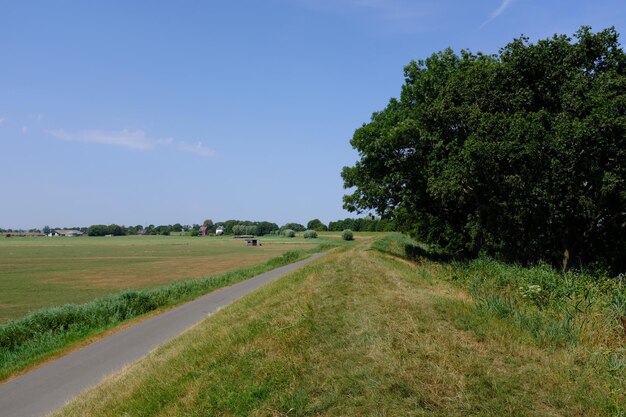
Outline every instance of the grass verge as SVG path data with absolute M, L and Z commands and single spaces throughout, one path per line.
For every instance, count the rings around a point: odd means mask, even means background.
M 17 320 L 10 321 L 0 326 L 0 381 L 9 377 L 13 374 L 42 361 L 84 340 L 115 327 L 127 321 L 157 310 L 173 306 L 210 292 L 307 257 L 311 254 L 333 247 L 333 243 L 325 243 L 309 250 L 287 251 L 282 255 L 258 265 L 231 271 L 211 277 L 173 282 L 167 285 L 151 289 L 137 290 L 129 290 L 100 298 L 84 304 L 70 304 L 59 307 L 47 308 L 34 311 Z
M 439 276 L 447 271 L 415 264 L 369 249 L 369 243 L 362 239 L 344 250 L 329 255 L 249 295 L 216 314 L 83 395 L 55 415 L 64 416 L 286 416 L 625 416 L 624 381 L 619 375 L 578 360 L 576 354 L 563 347 L 546 348 L 516 332 L 501 331 L 503 327 L 482 335 L 459 324 L 457 309 L 466 308 L 468 314 L 477 314 L 471 294 Z

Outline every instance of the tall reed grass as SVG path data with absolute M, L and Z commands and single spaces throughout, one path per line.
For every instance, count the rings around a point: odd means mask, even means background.
M 528 335 L 533 342 L 543 347 L 564 347 L 582 344 L 589 346 L 606 346 L 626 353 L 626 280 L 624 276 L 611 277 L 574 272 L 562 273 L 545 264 L 529 267 L 507 264 L 485 257 L 472 260 L 447 262 L 438 264 L 445 272 L 439 275 L 467 289 L 474 301 L 474 317 L 485 324 L 489 318 L 505 320 Z M 407 259 L 426 262 L 433 259 L 441 260 L 446 257 L 440 252 L 434 252 L 426 245 L 420 244 L 399 233 L 392 233 L 374 243 L 375 249 Z M 622 355 L 622 365 L 626 371 L 626 355 Z

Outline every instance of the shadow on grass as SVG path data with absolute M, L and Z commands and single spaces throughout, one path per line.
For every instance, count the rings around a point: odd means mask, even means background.
M 424 248 L 417 244 L 409 242 L 405 242 L 403 248 L 406 258 L 412 260 L 416 260 L 420 258 L 424 258 L 432 261 L 439 262 L 445 262 L 458 261 L 460 257 L 444 251 L 439 249 L 429 248 Z

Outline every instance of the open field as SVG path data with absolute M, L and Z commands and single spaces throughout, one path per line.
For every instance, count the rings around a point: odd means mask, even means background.
M 284 239 L 273 237 L 261 237 L 262 247 L 246 247 L 244 241 L 230 237 L 206 238 L 179 236 L 128 236 L 105 238 L 82 237 L 78 238 L 0 238 L 0 323 L 22 316 L 30 310 L 70 303 L 81 303 L 128 288 L 150 288 L 176 280 L 214 275 L 230 270 L 254 265 L 278 256 L 288 250 L 311 248 L 322 240 L 306 241 L 300 238 Z
M 626 382 L 625 341 L 615 329 L 607 328 L 596 315 L 587 315 L 588 328 L 596 332 L 593 341 L 579 333 L 566 343 L 538 339 L 507 316 L 483 308 L 480 299 L 448 278 L 448 273 L 464 273 L 462 267 L 426 262 L 417 264 L 371 249 L 370 241 L 364 237 L 224 309 L 124 371 L 108 378 L 104 383 L 80 397 L 56 415 L 67 416 L 281 416 L 626 416 Z M 551 314 L 547 306 L 544 312 L 547 324 Z

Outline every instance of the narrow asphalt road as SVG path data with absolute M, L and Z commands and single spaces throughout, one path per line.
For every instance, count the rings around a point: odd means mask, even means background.
M 10 381 L 0 385 L 0 417 L 43 417 L 61 407 L 81 392 L 98 383 L 106 376 L 141 358 L 160 345 L 177 336 L 212 313 L 251 292 L 265 284 L 278 278 L 323 255 L 318 253 L 309 258 L 268 272 L 250 279 L 208 294 L 197 299 L 132 326 Z

